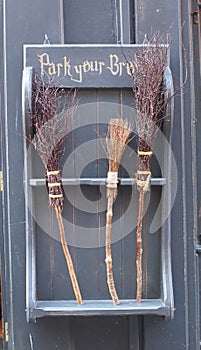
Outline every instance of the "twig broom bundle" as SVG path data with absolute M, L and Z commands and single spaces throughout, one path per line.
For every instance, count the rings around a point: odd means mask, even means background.
M 144 197 L 146 192 L 150 190 L 150 183 L 151 175 L 150 164 L 154 142 L 162 122 L 167 104 L 167 99 L 165 99 L 164 74 L 167 63 L 168 51 L 168 37 L 161 36 L 158 33 L 153 35 L 150 39 L 146 38 L 144 42 L 145 45 L 136 53 L 134 62 L 135 70 L 133 74 L 132 74 L 135 103 L 137 113 L 136 122 L 136 128 L 138 136 L 138 148 L 137 152 L 138 158 L 138 167 L 136 175 L 136 186 L 139 193 L 139 200 L 138 217 L 136 233 L 136 260 L 137 284 L 136 301 L 141 303 L 142 295 L 142 230 L 144 210 Z
M 33 114 L 32 118 L 34 131 L 34 138 L 29 140 L 34 146 L 38 153 L 46 169 L 47 182 L 49 198 L 49 205 L 54 207 L 56 214 L 60 235 L 61 242 L 75 296 L 78 304 L 82 304 L 83 303 L 73 264 L 71 256 L 67 245 L 65 233 L 62 216 L 63 200 L 63 193 L 61 181 L 60 164 L 60 160 L 64 151 L 64 140 L 69 131 L 71 124 L 73 115 L 76 108 L 76 93 L 69 94 L 65 106 L 61 107 L 60 104 L 63 92 L 56 88 L 51 88 L 50 83 L 46 83 L 41 79 L 35 76 L 35 86 L 33 94 Z M 62 109 L 58 114 L 58 108 Z
M 113 274 L 112 260 L 111 243 L 111 232 L 112 226 L 113 208 L 113 204 L 117 196 L 118 171 L 123 153 L 127 144 L 129 140 L 129 136 L 131 132 L 131 127 L 128 121 L 121 118 L 114 118 L 109 121 L 108 127 L 108 131 L 106 137 L 106 151 L 108 159 L 109 166 L 106 183 L 107 189 L 106 193 L 107 199 L 106 227 L 106 258 L 107 282 L 109 289 L 110 295 L 115 305 L 119 304 L 119 299 L 116 291 Z

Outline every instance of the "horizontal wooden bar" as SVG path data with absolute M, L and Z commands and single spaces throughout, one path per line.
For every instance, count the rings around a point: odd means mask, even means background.
M 145 299 L 140 303 L 138 303 L 134 300 L 120 300 L 120 305 L 113 305 L 112 300 L 84 300 L 83 305 L 77 305 L 76 301 L 61 301 L 36 301 L 35 308 L 31 310 L 31 315 L 33 319 L 36 318 L 48 316 L 81 315 L 87 316 L 98 315 L 128 315 L 130 314 L 143 315 L 147 314 L 152 315 L 159 315 L 169 317 L 170 315 L 170 310 L 169 306 L 165 305 L 161 299 Z
M 67 186 L 86 185 L 94 186 L 105 185 L 106 183 L 106 178 L 63 178 L 62 181 L 62 185 Z M 29 180 L 30 186 L 44 186 L 46 183 L 45 179 L 41 178 L 33 178 Z M 119 184 L 123 186 L 132 186 L 136 183 L 134 178 L 122 178 L 120 179 L 119 180 Z M 152 178 L 151 181 L 151 185 L 158 186 L 164 186 L 166 183 L 166 178 Z

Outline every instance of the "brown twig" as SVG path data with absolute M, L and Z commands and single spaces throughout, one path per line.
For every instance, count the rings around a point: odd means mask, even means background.
M 64 151 L 64 141 L 71 125 L 73 114 L 76 108 L 76 91 L 65 96 L 66 104 L 62 106 L 63 91 L 56 88 L 51 87 L 51 82 L 47 83 L 35 76 L 35 87 L 33 93 L 33 101 L 34 101 L 32 118 L 34 131 L 34 137 L 28 140 L 34 145 L 46 169 L 47 182 L 49 198 L 49 205 L 54 207 L 56 214 L 60 235 L 61 242 L 75 296 L 78 304 L 82 304 L 83 303 L 73 264 L 71 256 L 67 245 L 63 222 L 62 216 L 63 200 L 63 193 L 61 181 L 60 166 L 60 160 Z
M 112 219 L 113 215 L 113 204 L 116 198 L 117 194 L 118 171 L 123 153 L 127 144 L 129 140 L 129 136 L 131 132 L 131 127 L 127 120 L 124 120 L 120 118 L 113 118 L 108 125 L 108 132 L 106 138 L 106 149 L 107 155 L 109 162 L 109 169 L 107 177 L 107 190 L 106 194 L 107 198 L 107 203 L 106 226 L 106 260 L 105 258 L 107 273 L 107 281 L 110 294 L 115 305 L 119 304 L 119 299 L 116 290 L 114 280 L 112 263 L 111 240 Z

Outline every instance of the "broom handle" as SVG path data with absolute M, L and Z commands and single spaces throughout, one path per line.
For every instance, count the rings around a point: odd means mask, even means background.
M 141 302 L 142 296 L 142 251 L 143 253 L 142 244 L 142 225 L 144 206 L 144 195 L 145 193 L 143 189 L 142 188 L 139 192 L 139 199 L 138 204 L 139 202 L 138 217 L 137 225 L 136 238 L 136 261 L 137 281 L 137 285 L 136 300 L 137 302 Z
M 115 305 L 119 304 L 119 301 L 115 286 L 113 274 L 112 260 L 111 245 L 111 230 L 112 226 L 113 206 L 113 197 L 109 195 L 108 200 L 107 208 L 106 221 L 106 256 L 105 263 L 106 261 L 107 278 L 107 282 L 109 289 L 110 294 L 113 301 Z
M 79 287 L 75 272 L 71 256 L 67 245 L 65 233 L 62 216 L 61 214 L 61 210 L 60 206 L 56 205 L 55 206 L 56 216 L 57 218 L 59 229 L 61 241 L 62 246 L 64 254 L 68 268 L 71 281 L 75 296 L 78 304 L 83 304 L 83 302 Z

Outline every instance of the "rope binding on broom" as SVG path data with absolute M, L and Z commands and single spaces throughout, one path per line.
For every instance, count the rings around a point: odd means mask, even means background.
M 52 194 L 49 194 L 49 198 L 54 198 L 52 199 L 57 198 L 63 198 L 63 194 L 54 194 L 56 195 Z
M 151 172 L 149 171 L 143 171 L 143 174 L 147 173 L 146 174 L 147 176 L 145 180 L 142 180 L 137 177 L 140 175 L 141 175 L 142 171 L 137 171 L 136 176 L 136 185 L 138 189 L 138 190 L 142 190 L 144 192 L 148 192 L 150 190 L 150 186 Z
M 138 149 L 137 152 L 138 156 L 152 156 L 153 152 L 151 151 L 142 151 Z
M 56 182 L 54 183 L 48 183 L 48 187 L 60 187 L 61 185 L 61 183 L 60 182 Z
M 56 170 L 52 171 L 48 171 L 46 172 L 47 176 L 54 175 L 58 175 L 60 172 L 60 170 Z
M 63 192 L 62 188 L 61 179 L 60 170 L 50 170 L 46 172 L 48 182 L 47 180 L 48 191 L 49 201 L 50 206 L 53 205 L 60 203 L 62 206 L 63 196 Z M 58 200 L 60 200 L 60 202 L 54 202 Z
M 110 171 L 108 171 L 106 181 L 106 187 L 109 188 L 117 188 L 118 180 L 118 172 Z
M 141 189 L 144 193 L 150 191 L 150 187 L 151 171 L 149 170 L 142 170 L 138 169 L 136 173 L 136 181 L 135 181 L 138 191 L 141 191 Z M 145 150 L 140 150 L 138 146 L 137 152 L 138 158 L 145 157 L 151 158 L 152 154 L 153 156 L 153 151 L 151 150 L 143 151 Z

